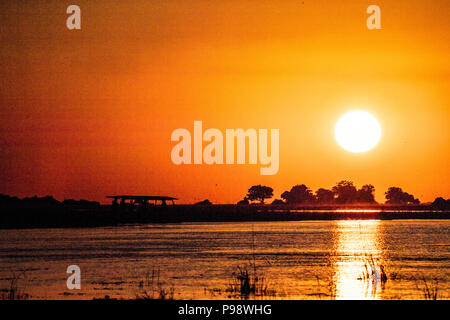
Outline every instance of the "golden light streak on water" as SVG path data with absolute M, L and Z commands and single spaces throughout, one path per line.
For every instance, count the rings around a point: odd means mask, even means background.
M 336 237 L 337 241 L 336 250 L 336 256 L 341 258 L 335 259 L 333 263 L 335 271 L 334 276 L 336 299 L 346 300 L 351 299 L 365 300 L 366 299 L 381 299 L 381 294 L 383 287 L 381 279 L 381 271 L 380 266 L 383 265 L 380 244 L 379 233 L 380 221 L 376 220 L 360 221 L 338 221 L 336 227 Z

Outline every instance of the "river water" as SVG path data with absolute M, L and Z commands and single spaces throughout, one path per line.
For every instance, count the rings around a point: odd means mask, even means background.
M 427 220 L 367 221 L 347 220 L 336 221 L 200 223 L 136 225 L 103 228 L 61 229 L 0 230 L 0 287 L 4 296 L 13 279 L 17 280 L 17 291 L 30 295 L 32 299 L 88 299 L 105 297 L 126 299 L 146 296 L 160 299 L 161 295 L 176 299 L 424 299 L 428 291 L 432 297 L 436 292 L 438 299 L 450 299 L 450 220 Z M 249 296 L 229 290 L 237 281 L 240 271 L 248 270 L 251 278 L 256 274 L 264 290 Z M 81 290 L 68 290 L 66 281 L 70 274 L 66 273 L 68 265 L 78 265 L 81 271 Z M 383 270 L 388 280 L 382 281 Z

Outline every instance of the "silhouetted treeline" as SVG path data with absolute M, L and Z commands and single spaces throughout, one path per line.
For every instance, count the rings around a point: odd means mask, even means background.
M 0 206 L 8 206 L 31 207 L 38 207 L 42 208 L 49 207 L 58 207 L 62 206 L 66 207 L 85 208 L 89 208 L 96 207 L 100 206 L 100 203 L 95 201 L 67 199 L 61 202 L 55 199 L 51 196 L 37 197 L 37 196 L 21 198 L 0 194 Z
M 439 198 L 431 205 L 396 205 L 375 205 L 382 210 L 371 212 L 340 212 L 335 210 L 340 204 L 309 206 L 310 212 L 296 212 L 296 206 L 287 205 L 285 201 L 277 199 L 270 206 L 260 205 L 248 205 L 252 201 L 262 202 L 266 199 L 273 196 L 273 189 L 262 185 L 250 188 L 248 196 L 237 205 L 213 205 L 208 199 L 193 205 L 154 206 L 146 211 L 140 210 L 132 212 L 116 211 L 109 205 L 101 205 L 97 202 L 82 200 L 67 200 L 60 202 L 50 196 L 42 197 L 20 198 L 0 195 L 0 229 L 11 228 L 60 228 L 114 226 L 123 224 L 146 223 L 159 223 L 224 221 L 287 221 L 310 220 L 363 219 L 450 219 L 450 200 Z M 371 199 L 370 194 L 374 194 L 374 189 L 369 187 L 363 187 L 355 192 L 349 183 L 338 183 L 336 187 L 330 190 L 320 189 L 313 195 L 315 199 L 324 199 L 336 201 L 351 201 L 348 199 Z M 310 190 L 304 186 L 295 186 L 289 192 L 290 201 L 296 201 L 306 199 L 313 201 Z M 345 192 L 351 190 L 351 197 Z M 443 211 L 435 212 L 430 209 Z
M 113 217 L 106 215 L 104 208 L 99 202 L 93 201 L 68 199 L 61 202 L 55 199 L 51 196 L 18 198 L 0 194 L 0 228 L 39 228 L 62 227 L 81 227 L 92 226 L 111 225 L 114 221 Z
M 342 180 L 330 189 L 320 188 L 314 193 L 311 189 L 304 184 L 294 186 L 288 191 L 283 192 L 281 195 L 282 200 L 276 198 L 272 204 L 289 204 L 294 205 L 305 204 L 309 205 L 316 204 L 334 205 L 357 204 L 377 204 L 375 197 L 375 187 L 370 184 L 363 185 L 359 190 L 352 181 Z M 421 202 L 412 195 L 397 187 L 390 187 L 385 194 L 386 200 L 386 204 L 403 205 L 418 204 Z M 273 189 L 269 187 L 260 185 L 255 185 L 250 188 L 245 198 L 237 203 L 241 205 L 247 204 L 251 201 L 258 201 L 263 204 L 265 199 L 269 199 L 273 197 Z

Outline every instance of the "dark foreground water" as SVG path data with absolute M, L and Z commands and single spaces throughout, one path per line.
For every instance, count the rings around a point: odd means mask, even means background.
M 161 291 L 177 299 L 217 299 L 242 298 L 239 294 L 229 292 L 230 284 L 236 283 L 236 273 L 247 268 L 252 275 L 255 271 L 267 290 L 262 296 L 250 297 L 260 299 L 424 299 L 427 290 L 432 293 L 437 290 L 438 299 L 449 299 L 450 295 L 450 220 L 364 221 L 348 221 L 337 221 L 206 223 L 126 226 L 105 228 L 67 229 L 0 230 L 0 289 L 10 288 L 12 278 L 17 279 L 19 291 L 29 294 L 34 299 L 80 299 L 103 298 L 106 294 L 112 298 L 133 298 L 144 295 L 158 297 Z M 81 269 L 81 290 L 69 290 L 66 285 L 68 265 L 78 265 Z M 382 269 L 388 276 L 386 283 L 381 280 Z

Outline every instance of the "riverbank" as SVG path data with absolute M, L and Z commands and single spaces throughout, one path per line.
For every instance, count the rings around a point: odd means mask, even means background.
M 112 206 L 104 205 L 97 208 L 47 207 L 3 207 L 0 217 L 0 229 L 49 228 L 67 228 L 113 226 L 128 224 L 163 223 L 202 222 L 228 222 L 251 221 L 297 221 L 320 220 L 380 220 L 413 219 L 450 219 L 450 211 L 438 211 L 426 206 L 416 206 L 412 207 L 398 206 L 343 207 L 319 206 L 300 207 L 269 206 L 209 205 L 205 206 L 193 205 L 181 205 L 151 208 L 145 211 L 121 210 L 113 210 Z

